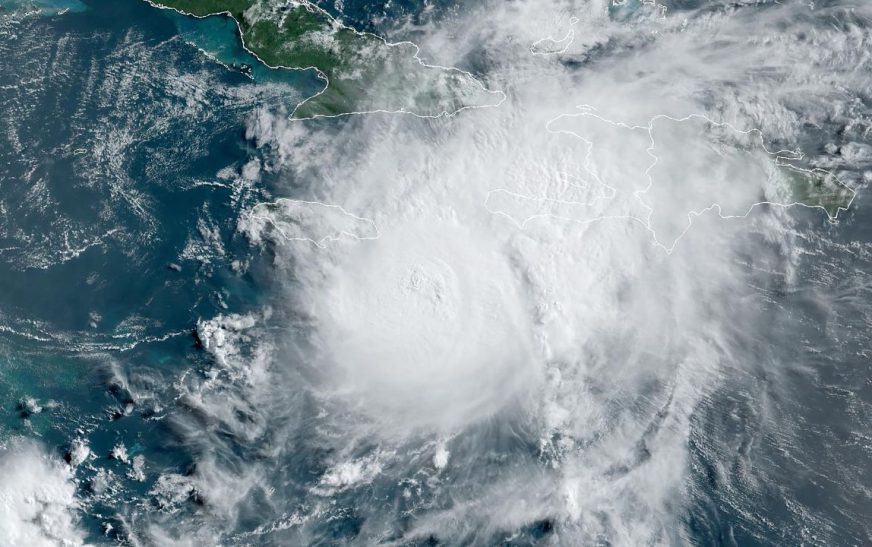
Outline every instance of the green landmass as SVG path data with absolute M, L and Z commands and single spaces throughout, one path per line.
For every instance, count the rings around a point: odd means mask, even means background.
M 299 69 L 317 69 L 327 85 L 323 92 L 299 105 L 293 115 L 302 118 L 374 111 L 396 111 L 435 116 L 454 113 L 465 107 L 497 103 L 496 94 L 487 91 L 467 73 L 454 69 L 422 65 L 416 57 L 417 48 L 409 43 L 389 44 L 376 35 L 360 32 L 342 25 L 321 8 L 306 2 L 276 4 L 267 0 L 148 0 L 155 6 L 174 9 L 185 14 L 200 17 L 223 14 L 237 20 L 245 46 L 265 64 L 274 68 Z
M 708 130 L 716 142 L 727 147 L 735 147 L 749 153 L 762 150 L 773 159 L 776 167 L 771 182 L 779 203 L 800 204 L 811 207 L 820 207 L 825 211 L 831 220 L 835 220 L 841 211 L 847 210 L 855 197 L 855 190 L 837 178 L 832 172 L 802 163 L 803 154 L 797 151 L 770 152 L 766 149 L 761 131 L 739 132 L 730 126 L 710 124 Z
M 254 4 L 256 0 L 152 0 L 152 3 L 159 6 L 169 7 L 190 15 L 199 16 L 206 16 L 225 12 L 229 12 L 234 18 L 241 18 L 242 13 Z
M 786 180 L 787 201 L 823 208 L 831 219 L 835 219 L 841 210 L 847 210 L 855 196 L 855 191 L 837 179 L 833 173 L 820 169 L 804 169 L 780 162 L 781 173 Z

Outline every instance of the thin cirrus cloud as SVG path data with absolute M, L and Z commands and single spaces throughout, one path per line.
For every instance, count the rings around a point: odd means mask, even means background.
M 868 8 L 827 12 L 844 21 L 845 30 L 820 25 L 811 39 L 802 32 L 816 23 L 805 4 L 772 5 L 766 10 L 708 8 L 674 13 L 645 6 L 635 15 L 610 13 L 605 2 L 492 2 L 447 27 L 428 26 L 421 35 L 422 56 L 443 66 L 481 66 L 479 78 L 508 97 L 500 107 L 469 109 L 445 120 L 386 114 L 359 115 L 328 123 L 289 120 L 287 112 L 262 109 L 249 121 L 248 133 L 265 155 L 264 167 L 281 174 L 289 200 L 281 207 L 258 206 L 240 219 L 240 232 L 275 247 L 276 309 L 250 321 L 217 318 L 210 335 L 226 331 L 226 343 L 206 348 L 220 354 L 231 371 L 256 362 L 256 375 L 242 372 L 233 396 L 252 413 L 257 437 L 275 422 L 270 447 L 279 458 L 292 458 L 300 445 L 287 423 L 302 420 L 331 455 L 321 477 L 296 492 L 311 503 L 263 529 L 316 541 L 334 500 L 405 484 L 417 517 L 402 530 L 406 539 L 436 537 L 458 543 L 502 536 L 544 520 L 554 523 L 560 540 L 570 544 L 604 540 L 620 546 L 682 541 L 681 514 L 690 497 L 688 482 L 693 413 L 716 389 L 741 380 L 765 319 L 756 288 L 762 275 L 738 258 L 751 255 L 768 268 L 780 269 L 789 284 L 796 259 L 791 208 L 753 205 L 786 202 L 769 173 L 778 168 L 766 151 L 808 144 L 809 125 L 848 126 L 858 94 L 870 83 L 858 45 L 870 34 L 852 18 L 871 15 Z M 726 123 L 742 136 L 757 130 L 767 146 L 725 159 L 742 165 L 742 184 L 732 184 L 715 153 L 726 137 L 708 122 Z M 398 505 L 365 504 L 356 508 L 362 522 L 358 538 L 374 538 L 401 520 Z M 808 163 L 832 169 L 849 185 L 857 182 L 869 160 L 861 155 L 831 157 L 804 149 Z M 268 489 L 275 466 L 267 460 L 236 474 L 237 493 Z M 211 458 L 189 479 L 207 494 L 229 470 Z M 199 391 L 198 409 L 232 425 L 217 396 Z M 244 494 L 220 505 L 224 517 L 246 509 Z M 236 344 L 242 339 L 263 344 L 250 360 Z M 258 330 L 270 318 L 287 318 L 288 330 Z M 739 218 L 721 219 L 711 204 L 726 202 Z M 183 427 L 199 443 L 219 442 Z M 559 37 L 559 48 L 544 48 L 547 36 Z M 315 408 L 299 403 L 310 396 Z

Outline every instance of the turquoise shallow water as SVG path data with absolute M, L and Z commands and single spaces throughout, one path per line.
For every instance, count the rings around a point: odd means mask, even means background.
M 261 63 L 251 54 L 245 50 L 240 39 L 237 24 L 230 17 L 218 16 L 199 19 L 185 16 L 168 10 L 167 14 L 171 17 L 181 38 L 198 48 L 218 62 L 249 76 L 259 82 L 276 82 L 294 86 L 305 91 L 308 85 L 311 89 L 310 93 L 317 92 L 314 71 L 302 71 L 272 70 Z
M 249 128 L 260 112 L 287 112 L 322 85 L 311 73 L 268 70 L 240 47 L 235 24 L 227 18 L 192 19 L 133 0 L 0 1 L 0 315 L 0 445 L 19 437 L 31 438 L 57 460 L 70 459 L 74 440 L 84 441 L 94 455 L 73 471 L 80 522 L 90 544 L 161 544 L 150 531 L 153 525 L 196 545 L 372 544 L 374 538 L 405 545 L 468 544 L 530 545 L 554 541 L 558 518 L 544 513 L 513 529 L 479 527 L 475 521 L 442 525 L 443 534 L 405 541 L 403 536 L 431 515 L 485 499 L 491 485 L 530 470 L 529 483 L 548 481 L 558 456 L 543 449 L 536 424 L 513 416 L 478 423 L 450 438 L 451 465 L 436 470 L 433 439 L 411 437 L 387 449 L 358 433 L 358 418 L 331 407 L 305 389 L 319 373 L 301 359 L 312 319 L 293 305 L 296 282 L 273 245 L 255 247 L 238 229 L 241 214 L 253 204 L 292 194 L 303 186 L 292 170 L 271 169 L 274 152 L 259 145 Z M 700 545 L 798 544 L 806 537 L 796 503 L 828 525 L 819 529 L 850 544 L 868 543 L 868 497 L 858 485 L 869 484 L 869 324 L 872 225 L 865 219 L 869 201 L 863 192 L 836 226 L 811 211 L 794 211 L 798 259 L 781 257 L 772 242 L 748 235 L 749 249 L 768 249 L 776 259 L 755 271 L 754 304 L 761 303 L 759 332 L 734 332 L 749 356 L 747 368 L 698 403 L 689 419 L 686 505 L 674 506 L 686 543 Z M 608 470 L 609 480 L 646 465 L 667 411 L 650 411 L 650 400 L 671 400 L 670 387 L 651 382 L 624 412 L 655 416 L 629 456 Z M 342 11 L 357 26 L 374 30 L 391 27 L 395 18 L 419 16 L 426 2 L 347 2 Z M 275 357 L 270 385 L 255 393 L 239 363 L 258 363 L 263 347 Z M 309 136 L 342 143 L 358 126 L 341 121 L 325 121 Z M 385 468 L 360 485 L 344 488 L 343 481 L 371 471 L 385 452 Z M 614 19 L 629 20 L 642 3 L 630 1 L 611 11 Z M 330 461 L 365 462 L 335 474 Z M 303 155 L 305 139 L 286 152 L 292 160 Z M 795 279 L 788 284 L 779 272 L 790 261 Z M 117 446 L 125 447 L 128 463 L 110 455 Z M 598 440 L 579 434 L 581 451 Z M 523 487 L 504 496 L 526 501 Z M 140 455 L 145 463 L 139 474 L 131 462 Z M 568 59 L 565 64 L 583 67 L 585 60 Z M 556 433 L 548 446 L 562 446 Z
M 83 442 L 94 456 L 74 469 L 80 524 L 92 544 L 147 541 L 149 523 L 160 522 L 171 531 L 202 513 L 202 498 L 184 486 L 156 494 L 162 475 L 189 476 L 212 457 L 238 473 L 263 458 L 270 435 L 255 434 L 244 444 L 226 424 L 198 408 L 197 396 L 212 397 L 210 404 L 239 406 L 236 379 L 219 377 L 217 389 L 207 385 L 216 364 L 203 346 L 201 322 L 223 315 L 261 313 L 275 288 L 270 255 L 254 249 L 236 230 L 241 211 L 270 197 L 270 172 L 247 181 L 242 169 L 259 155 L 244 127 L 262 107 L 288 111 L 323 85 L 311 72 L 267 70 L 240 46 L 235 23 L 224 17 L 193 19 L 137 1 L 90 0 L 83 2 L 5 2 L 0 5 L 0 103 L 7 146 L 0 147 L 0 395 L 0 443 L 19 437 L 37 439 L 52 458 L 69 460 L 74 442 Z M 245 534 L 276 520 L 304 499 L 306 486 L 325 470 L 314 445 L 308 455 L 275 477 L 287 485 L 277 506 L 254 493 L 236 518 L 220 525 L 231 544 L 245 543 Z M 323 537 L 345 537 L 357 530 L 357 516 L 324 525 Z M 256 429 L 261 409 L 235 410 L 237 421 Z M 110 456 L 116 446 L 125 447 L 129 463 Z M 140 455 L 145 461 L 143 474 L 134 473 L 131 462 Z
M 259 306 L 256 263 L 244 273 L 233 272 L 231 262 L 250 260 L 247 244 L 236 235 L 237 212 L 260 196 L 258 190 L 237 179 L 252 150 L 242 131 L 246 116 L 263 104 L 294 104 L 301 91 L 286 86 L 295 77 L 304 92 L 308 84 L 296 75 L 264 86 L 235 67 L 230 69 L 208 59 L 190 44 L 192 35 L 206 44 L 227 44 L 220 54 L 237 63 L 249 62 L 223 19 L 190 22 L 141 2 L 38 2 L 47 17 L 33 17 L 29 2 L 2 5 L 0 92 L 5 132 L 15 145 L 2 147 L 0 164 L 3 210 L 0 274 L 0 395 L 4 401 L 0 435 L 36 437 L 62 458 L 75 437 L 85 440 L 98 458 L 95 465 L 78 470 L 80 493 L 88 501 L 83 524 L 94 538 L 102 538 L 106 517 L 137 502 L 154 484 L 151 470 L 144 481 L 130 479 L 108 456 L 115 444 L 124 443 L 130 455 L 145 454 L 150 470 L 187 468 L 190 458 L 167 444 L 171 436 L 160 417 L 172 410 L 171 383 L 204 363 L 194 333 L 198 319 Z M 104 468 L 119 476 L 116 495 L 100 499 L 89 490 L 91 479 Z M 133 394 L 127 378 L 134 368 L 151 383 Z M 28 410 L 27 399 L 34 399 L 41 412 Z

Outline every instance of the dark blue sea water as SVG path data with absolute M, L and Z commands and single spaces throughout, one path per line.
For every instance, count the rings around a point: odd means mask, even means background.
M 154 521 L 180 531 L 218 520 L 209 535 L 189 537 L 194 544 L 293 545 L 301 537 L 290 531 L 297 514 L 313 515 L 309 496 L 325 471 L 324 457 L 337 451 L 329 432 L 312 433 L 318 420 L 313 401 L 297 393 L 280 409 L 251 409 L 245 390 L 212 391 L 210 380 L 234 373 L 215 366 L 215 354 L 205 350 L 204 320 L 256 314 L 267 331 L 305 322 L 280 310 L 291 281 L 278 278 L 271 248 L 254 246 L 238 229 L 240 214 L 253 205 L 294 191 L 286 175 L 261 168 L 250 178 L 245 166 L 266 162 L 246 127 L 259 110 L 288 111 L 322 86 L 314 73 L 267 70 L 240 46 L 235 24 L 225 18 L 192 19 L 133 0 L 0 2 L 0 439 L 33 437 L 60 459 L 67 458 L 74 439 L 85 441 L 95 457 L 75 470 L 81 525 L 93 544 L 134 544 Z M 846 546 L 872 543 L 867 517 L 872 513 L 870 450 L 872 395 L 869 371 L 872 282 L 872 225 L 868 221 L 869 200 L 863 192 L 836 226 L 813 212 L 797 211 L 799 260 L 789 289 L 777 274 L 761 275 L 757 302 L 770 327 L 747 350 L 760 359 L 697 406 L 691 420 L 688 505 L 678 508 L 686 542 L 698 545 L 773 545 L 824 544 L 821 538 L 839 537 Z M 449 493 L 427 499 L 429 484 L 423 479 L 415 499 L 392 482 L 375 483 L 362 499 L 355 490 L 333 497 L 341 509 L 311 524 L 307 537 L 319 545 L 354 543 L 377 503 L 400 515 L 383 536 L 399 544 L 418 511 L 455 505 Z M 245 500 L 228 517 L 203 516 L 204 499 L 182 486 L 177 500 L 157 492 L 162 475 L 191 476 L 208 463 L 243 476 L 250 466 L 279 459 L 268 482 L 240 493 Z M 373 32 L 388 29 L 398 19 L 448 16 L 459 6 L 442 3 L 425 17 L 421 2 L 349 3 L 326 7 L 346 21 Z M 504 424 L 487 424 L 456 438 L 458 453 L 478 434 L 496 440 L 486 463 L 495 474 L 541 459 L 534 441 Z M 555 522 L 545 517 L 522 527 L 473 538 L 473 543 L 529 545 L 551 541 Z M 146 462 L 141 475 L 110 454 L 119 444 Z M 232 498 L 237 484 L 229 475 L 223 486 Z M 458 472 L 457 481 L 487 482 Z M 214 418 L 225 400 L 228 417 Z M 282 362 L 297 363 L 291 352 Z
M 259 306 L 258 257 L 251 258 L 247 243 L 235 234 L 238 211 L 262 196 L 262 190 L 238 178 L 241 167 L 251 159 L 252 148 L 244 135 L 244 118 L 265 104 L 293 106 L 316 80 L 297 74 L 268 79 L 255 67 L 252 77 L 234 67 L 253 66 L 225 19 L 194 21 L 133 1 L 53 2 L 41 15 L 3 4 L 0 13 L 0 97 L 4 142 L 0 149 L 0 248 L 0 297 L 3 419 L 0 426 L 3 436 L 18 435 L 37 437 L 62 457 L 73 438 L 84 438 L 104 463 L 81 471 L 81 488 L 85 496 L 97 467 L 113 468 L 119 478 L 115 507 L 95 502 L 84 514 L 84 527 L 99 539 L 106 520 L 150 489 L 154 477 L 132 481 L 106 458 L 115 444 L 124 443 L 131 456 L 144 453 L 152 469 L 173 468 L 183 472 L 190 461 L 184 450 L 173 446 L 171 432 L 159 417 L 173 411 L 171 385 L 184 370 L 197 371 L 205 361 L 194 334 L 198 320 L 231 310 L 241 312 Z M 125 378 L 131 370 L 147 371 L 153 400 L 135 402 Z M 30 396 L 46 409 L 32 415 L 20 405 Z M 250 263 L 244 274 L 232 271 L 233 260 Z M 213 53 L 234 70 L 208 59 L 197 47 Z M 51 14 L 70 7 L 64 15 Z

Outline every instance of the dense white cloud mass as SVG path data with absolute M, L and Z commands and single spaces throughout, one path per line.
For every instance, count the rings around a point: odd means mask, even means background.
M 311 311 L 317 319 L 319 342 L 323 350 L 323 361 L 346 398 L 361 397 L 363 406 L 398 420 L 396 427 L 433 423 L 448 423 L 494 413 L 527 382 L 535 370 L 529 312 L 508 258 L 500 254 L 499 242 L 485 238 L 485 233 L 457 220 L 423 217 L 401 225 L 368 246 L 343 251 L 338 263 L 332 266 L 321 297 L 313 301 Z
M 25 545 L 35 547 L 69 547 L 83 545 L 84 533 L 77 527 L 75 513 L 77 509 L 76 489 L 71 468 L 59 460 L 44 454 L 40 447 L 29 442 L 21 441 L 12 444 L 0 450 L 0 539 L 3 545 Z
M 602 1 L 578 2 L 492 2 L 459 21 L 424 32 L 421 53 L 444 65 L 480 64 L 488 86 L 506 91 L 506 103 L 438 120 L 376 114 L 326 123 L 289 121 L 286 112 L 262 110 L 248 130 L 268 157 L 265 168 L 284 175 L 293 210 L 260 206 L 239 224 L 254 243 L 272 243 L 289 326 L 269 355 L 257 353 L 258 380 L 234 395 L 232 412 L 198 390 L 200 408 L 219 416 L 224 428 L 251 440 L 267 434 L 263 419 L 300 424 L 271 432 L 268 455 L 292 459 L 303 450 L 300 430 L 310 426 L 330 461 L 314 485 L 296 491 L 309 500 L 258 531 L 305 542 L 323 540 L 319 526 L 348 492 L 403 491 L 401 500 L 354 502 L 361 521 L 356 541 L 405 540 L 440 538 L 452 543 L 492 543 L 544 522 L 561 544 L 678 544 L 686 539 L 681 515 L 688 497 L 689 442 L 694 412 L 721 384 L 740 380 L 756 359 L 750 351 L 764 323 L 756 289 L 758 271 L 778 269 L 789 284 L 794 257 L 791 208 L 753 205 L 789 203 L 771 151 L 803 146 L 810 126 L 866 124 L 851 117 L 858 94 L 871 83 L 863 54 L 870 32 L 855 19 L 872 16 L 868 7 L 810 9 L 807 3 L 774 4 L 764 11 L 722 7 L 671 14 L 646 3 L 630 16 Z M 241 364 L 235 342 L 254 324 L 239 327 L 222 318 L 201 327 L 207 346 L 230 371 Z M 837 170 L 864 166 L 854 155 L 830 157 L 808 149 L 810 163 Z M 240 474 L 234 490 L 251 492 L 268 482 L 267 464 Z M 205 488 L 226 472 L 210 453 L 191 480 Z M 221 495 L 215 504 L 225 516 L 251 507 Z M 842 25 L 805 32 L 810 19 L 827 15 Z M 234 330 L 231 346 L 217 334 Z M 251 413 L 244 420 L 233 413 L 244 406 Z M 304 412 L 301 392 L 314 408 Z M 559 48 L 541 42 L 552 35 Z

